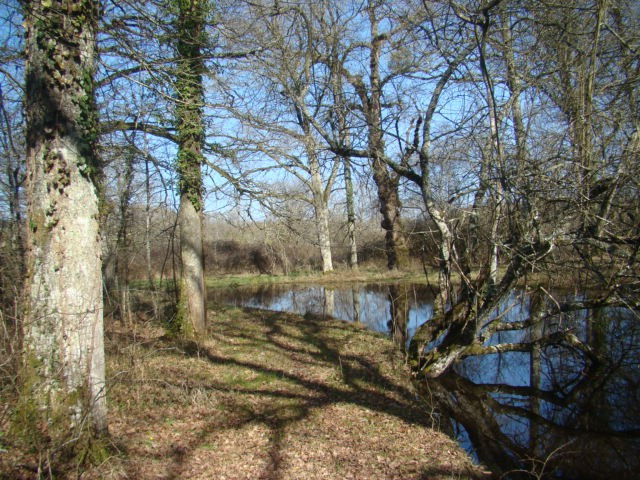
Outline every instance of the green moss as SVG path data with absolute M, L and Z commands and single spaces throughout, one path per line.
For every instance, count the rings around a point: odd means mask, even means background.
M 78 466 L 89 465 L 100 465 L 113 455 L 113 449 L 107 437 L 102 436 L 100 437 L 87 437 L 84 441 L 80 443 L 81 447 L 75 457 L 75 462 Z
M 9 432 L 14 441 L 21 445 L 24 450 L 36 454 L 42 458 L 48 458 L 52 464 L 84 464 L 89 461 L 93 463 L 104 461 L 108 452 L 108 445 L 104 439 L 96 437 L 90 426 L 90 422 L 82 421 L 79 416 L 90 404 L 90 395 L 84 386 L 71 391 L 65 391 L 62 381 L 56 378 L 43 378 L 43 372 L 56 369 L 47 367 L 31 352 L 26 352 L 20 374 L 20 392 L 11 417 Z
M 20 373 L 20 392 L 17 403 L 12 413 L 10 432 L 13 438 L 24 444 L 28 450 L 36 452 L 45 448 L 47 440 L 52 437 L 48 430 L 55 427 L 51 413 L 51 400 L 50 395 L 44 396 L 45 387 L 39 374 L 43 369 L 42 362 L 32 353 L 26 353 Z
M 184 282 L 181 282 L 180 289 L 180 295 L 174 311 L 169 315 L 165 315 L 165 328 L 169 336 L 173 338 L 180 338 L 189 339 L 194 337 L 194 332 L 193 327 L 189 319 L 188 311 L 187 300 L 183 295 L 184 289 Z
M 51 122 L 50 118 L 61 116 L 70 119 L 72 127 L 68 128 L 69 123 L 61 122 L 49 126 L 51 130 L 76 137 L 79 151 L 79 167 L 82 174 L 93 180 L 96 185 L 102 170 L 98 157 L 95 153 L 99 133 L 97 111 L 94 96 L 94 67 L 92 63 L 83 64 L 81 50 L 82 46 L 80 42 L 59 42 L 59 38 L 75 39 L 81 37 L 80 33 L 88 29 L 95 30 L 97 18 L 93 3 L 86 1 L 66 2 L 62 10 L 57 2 L 42 2 L 32 11 L 25 12 L 27 19 L 33 26 L 29 29 L 34 35 L 41 60 L 40 67 L 43 71 L 32 77 L 42 79 L 43 85 L 38 85 L 44 95 L 61 94 L 70 96 L 73 107 L 58 106 L 61 112 L 50 112 L 40 121 L 44 123 Z M 59 182 L 61 189 L 66 185 Z M 35 125 L 36 130 L 42 126 Z M 49 153 L 45 153 L 45 161 Z
M 94 94 L 93 68 L 83 68 L 79 82 L 80 90 L 74 99 L 79 111 L 78 122 L 79 129 L 82 134 L 83 139 L 81 145 L 79 164 L 79 169 L 82 175 L 92 180 L 95 186 L 99 184 L 99 178 L 102 170 L 99 158 L 96 154 L 96 147 L 99 135 L 98 124 L 98 117 Z
M 182 328 L 182 319 L 184 315 L 180 310 L 179 305 L 170 305 L 169 312 L 165 312 L 163 324 L 168 336 L 172 338 L 178 338 L 181 336 Z
M 40 450 L 38 447 L 44 437 L 41 433 L 41 414 L 36 403 L 35 397 L 29 394 L 23 389 L 19 395 L 18 402 L 13 411 L 9 432 L 11 437 L 26 445 L 29 450 L 36 451 Z

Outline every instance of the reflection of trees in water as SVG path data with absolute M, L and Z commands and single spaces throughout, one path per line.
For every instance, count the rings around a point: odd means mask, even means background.
M 403 326 L 398 325 L 398 334 L 404 330 L 405 343 L 408 338 L 408 331 L 417 327 L 416 322 L 422 322 L 431 316 L 433 295 L 422 285 L 392 285 L 358 284 L 327 287 L 314 285 L 295 286 L 291 285 L 272 284 L 257 286 L 243 286 L 221 289 L 211 289 L 208 296 L 212 302 L 292 312 L 302 314 L 308 313 L 331 316 L 348 321 L 361 322 L 374 330 L 382 332 L 392 332 L 393 317 L 402 322 Z M 409 325 L 410 318 L 413 323 Z
M 353 309 L 353 321 L 357 323 L 361 322 L 360 313 L 361 308 L 360 297 L 360 288 L 355 287 L 351 289 Z
M 334 316 L 335 310 L 335 290 L 325 287 L 322 289 L 323 293 L 323 315 L 330 316 Z
M 545 471 L 569 478 L 635 478 L 640 468 L 640 333 L 640 326 L 632 311 L 619 308 L 584 310 L 543 317 L 538 315 L 548 307 L 540 297 L 523 300 L 517 307 L 526 318 L 537 317 L 542 321 L 525 324 L 512 317 L 513 329 L 490 333 L 483 345 L 497 349 L 483 348 L 479 355 L 470 355 L 445 374 L 418 385 L 422 393 L 436 400 L 439 408 L 444 415 L 463 425 L 480 459 L 496 472 L 505 472 L 521 468 L 538 472 L 546 460 Z
M 409 290 L 410 286 L 406 284 L 395 284 L 390 286 L 388 295 L 389 303 L 390 319 L 388 322 L 389 331 L 394 342 L 401 351 L 405 352 L 407 344 L 408 336 L 409 296 Z

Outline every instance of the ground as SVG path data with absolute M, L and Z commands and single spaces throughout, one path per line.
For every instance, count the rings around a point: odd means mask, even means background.
M 402 357 L 386 337 L 355 324 L 280 313 L 224 308 L 213 308 L 209 315 L 210 335 L 195 342 L 177 341 L 166 336 L 162 328 L 149 322 L 109 325 L 107 339 L 110 422 L 110 437 L 115 448 L 113 456 L 80 476 L 87 479 L 280 479 L 439 479 L 480 477 L 484 475 L 455 442 L 438 430 L 429 406 L 416 398 Z

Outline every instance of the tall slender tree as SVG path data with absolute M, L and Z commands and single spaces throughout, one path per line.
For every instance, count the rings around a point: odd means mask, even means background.
M 208 2 L 201 0 L 177 0 L 178 7 L 177 30 L 177 51 L 179 55 L 175 81 L 176 99 L 176 116 L 178 144 L 177 170 L 179 177 L 180 205 L 179 213 L 180 243 L 182 267 L 180 285 L 180 296 L 178 314 L 182 333 L 188 335 L 205 332 L 206 324 L 203 244 L 202 231 L 203 187 L 201 167 L 204 161 L 203 152 L 205 133 L 203 118 L 204 99 L 203 76 L 205 69 L 203 50 L 206 42 L 205 27 L 205 14 Z
M 96 0 L 36 0 L 23 2 L 27 30 L 26 49 L 26 74 L 28 241 L 26 304 L 24 327 L 25 360 L 23 369 L 24 397 L 38 421 L 29 427 L 33 435 L 49 438 L 68 433 L 90 424 L 95 432 L 105 432 L 107 427 L 105 387 L 101 261 L 99 230 L 99 194 L 100 162 L 96 153 L 97 123 L 93 84 L 96 28 L 100 3 Z

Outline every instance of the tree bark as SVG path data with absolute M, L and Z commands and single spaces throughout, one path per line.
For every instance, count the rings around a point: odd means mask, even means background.
M 196 210 L 190 199 L 183 195 L 181 199 L 179 215 L 180 249 L 182 267 L 180 285 L 180 308 L 179 313 L 181 322 L 180 333 L 186 336 L 192 336 L 204 332 L 206 328 L 205 317 L 206 312 L 205 305 L 205 293 L 202 236 L 202 221 L 200 213 Z
M 147 279 L 151 290 L 154 318 L 158 319 L 158 298 L 154 280 L 154 276 L 151 257 L 151 198 L 150 181 L 149 160 L 145 157 L 145 230 L 144 234 L 145 254 Z
M 202 210 L 203 206 L 201 165 L 204 161 L 203 155 L 204 135 L 203 110 L 204 96 L 202 76 L 205 70 L 202 49 L 205 42 L 204 23 L 204 2 L 196 0 L 179 0 L 178 29 L 178 53 L 179 57 L 176 82 L 177 104 L 176 108 L 178 147 L 178 173 L 180 180 L 180 205 L 179 218 L 181 259 L 182 263 L 178 317 L 178 330 L 181 335 L 188 336 L 204 333 L 206 328 L 206 295 L 204 279 L 204 267 L 202 229 Z
M 310 147 L 308 151 L 311 175 L 310 187 L 312 191 L 318 242 L 322 260 L 322 267 L 323 273 L 333 271 L 330 230 L 329 227 L 329 214 L 328 199 L 325 193 L 320 172 L 320 168 L 314 151 Z
M 318 238 L 321 256 L 322 258 L 322 267 L 323 273 L 333 271 L 332 257 L 329 224 L 329 218 L 328 205 L 325 203 L 315 204 L 316 216 L 316 220 L 318 231 Z
M 488 277 L 489 287 L 493 288 L 498 282 L 498 253 L 497 236 L 503 201 L 503 181 L 505 161 L 499 131 L 499 116 L 495 98 L 493 82 L 486 61 L 486 45 L 490 21 L 488 10 L 485 10 L 483 16 L 484 20 L 481 25 L 481 42 L 479 46 L 479 60 L 481 72 L 485 87 L 491 135 L 491 154 L 487 159 L 492 163 L 497 164 L 497 179 L 491 187 L 495 193 L 491 202 L 493 208 L 492 212 L 491 225 L 488 249 Z M 490 170 L 486 165 L 486 171 Z
M 43 434 L 77 431 L 88 419 L 98 434 L 107 430 L 103 333 L 103 320 L 98 181 L 100 174 L 100 163 L 96 154 L 97 118 L 93 87 L 95 36 L 99 8 L 98 1 L 57 0 L 46 2 L 33 1 L 24 3 L 27 32 L 26 87 L 28 198 L 28 276 L 25 288 L 26 306 L 24 327 L 25 364 L 23 369 L 24 395 L 31 395 L 38 415 L 44 415 L 44 422 L 31 426 L 46 430 Z
M 120 318 L 127 324 L 131 324 L 131 314 L 129 292 L 129 259 L 131 243 L 129 236 L 129 205 L 131 200 L 133 175 L 133 163 L 134 159 L 132 153 L 128 152 L 125 159 L 124 170 L 119 180 L 119 188 L 120 192 L 119 197 L 119 225 L 116 242 L 115 263 L 116 280 L 119 296 L 119 304 Z
M 352 177 L 350 159 L 344 156 L 343 162 L 346 196 L 347 218 L 347 229 L 350 249 L 349 260 L 349 267 L 353 270 L 358 270 L 358 253 L 356 237 L 356 229 L 355 224 L 356 218 L 354 200 L 354 195 Z

